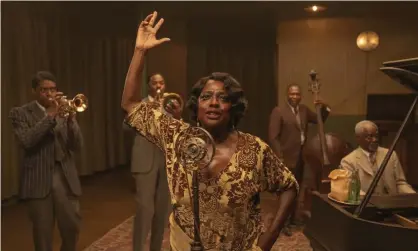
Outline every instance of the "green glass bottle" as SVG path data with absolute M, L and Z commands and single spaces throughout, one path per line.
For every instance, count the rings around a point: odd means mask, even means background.
M 351 203 L 358 203 L 360 200 L 360 195 L 361 185 L 359 176 L 357 167 L 352 174 L 351 177 L 349 191 L 348 202 Z

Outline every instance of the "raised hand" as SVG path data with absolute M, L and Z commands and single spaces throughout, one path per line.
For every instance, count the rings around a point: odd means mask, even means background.
M 63 92 L 56 92 L 55 94 L 50 97 L 49 96 L 49 100 L 50 102 L 54 100 L 59 101 L 62 97 L 66 97 L 62 95 L 64 95 Z
M 76 112 L 72 111 L 68 114 L 70 115 L 66 118 L 67 123 L 71 123 L 75 121 L 76 116 Z
M 156 34 L 163 23 L 165 19 L 161 18 L 154 26 L 154 24 L 157 18 L 157 13 L 155 10 L 153 13 L 149 15 L 144 19 L 139 26 L 137 34 L 136 43 L 136 49 L 142 50 L 146 50 L 152 48 L 170 40 L 169 38 L 164 38 L 158 39 L 156 38 Z
M 314 104 L 317 105 L 317 104 L 327 107 L 325 106 L 329 106 L 321 99 L 319 98 L 315 100 L 314 99 Z
M 53 98 L 51 98 L 50 100 L 49 98 L 49 103 L 47 109 L 46 107 L 46 112 L 49 116 L 54 117 L 57 115 L 59 107 L 59 104 L 57 100 Z

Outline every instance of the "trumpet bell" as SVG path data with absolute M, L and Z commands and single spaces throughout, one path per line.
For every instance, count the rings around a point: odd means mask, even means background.
M 88 105 L 88 101 L 87 97 L 83 94 L 77 94 L 73 99 L 69 100 L 68 100 L 66 96 L 61 97 L 58 101 L 60 105 L 59 106 L 59 111 L 60 116 L 65 118 L 69 116 L 71 112 L 72 113 L 79 112 L 83 112 L 87 109 Z
M 184 104 L 183 100 L 179 94 L 175 93 L 162 93 L 161 89 L 158 89 L 157 92 L 156 98 L 156 102 L 158 102 L 160 106 L 162 111 L 168 112 L 166 109 L 167 106 L 172 107 L 174 103 L 174 101 L 177 101 L 182 111 Z
M 183 109 L 184 104 L 183 100 L 179 94 L 175 93 L 164 93 L 163 96 L 162 107 L 164 108 L 168 105 L 170 107 L 175 99 L 179 104 L 181 109 Z
M 78 94 L 73 98 L 72 103 L 72 105 L 75 111 L 78 112 L 84 112 L 88 107 L 88 101 L 87 97 L 83 94 Z

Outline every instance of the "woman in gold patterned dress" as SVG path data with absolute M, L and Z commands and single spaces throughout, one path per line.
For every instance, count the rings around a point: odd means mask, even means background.
M 276 156 L 267 144 L 255 136 L 238 131 L 235 127 L 243 116 L 247 107 L 247 101 L 240 85 L 233 77 L 226 73 L 212 73 L 210 76 L 200 79 L 194 87 L 187 105 L 199 125 L 207 130 L 215 140 L 216 148 L 214 157 L 208 168 L 199 174 L 200 233 L 204 250 L 226 250 L 230 251 L 257 250 L 270 250 L 278 237 L 298 193 L 298 185 L 294 177 Z M 127 75 L 122 100 L 122 108 L 128 113 L 125 122 L 163 150 L 166 156 L 166 166 L 173 211 L 170 217 L 170 248 L 175 251 L 189 251 L 194 229 L 192 206 L 190 202 L 191 173 L 187 172 L 177 160 L 173 147 L 177 135 L 191 125 L 163 114 L 156 103 L 142 102 L 137 99 L 140 95 L 143 67 L 146 51 L 169 40 L 168 38 L 156 39 L 156 33 L 165 20 L 161 19 L 155 24 L 157 13 L 153 12 L 139 25 L 134 53 Z M 260 211 L 260 194 L 263 190 L 278 194 L 279 204 L 277 213 L 269 228 L 263 229 Z M 172 109 L 172 114 L 178 112 L 178 105 L 165 109 Z

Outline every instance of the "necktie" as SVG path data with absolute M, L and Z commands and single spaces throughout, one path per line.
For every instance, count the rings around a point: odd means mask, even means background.
M 376 162 L 376 153 L 373 152 L 369 154 L 369 160 L 372 165 L 374 165 Z
M 294 115 L 295 113 L 297 123 L 300 129 L 302 130 L 300 117 L 299 114 L 298 109 L 296 108 L 294 108 Z
M 64 127 L 63 126 L 63 121 L 60 119 L 58 118 L 56 119 L 57 123 L 53 130 L 54 132 L 54 136 L 55 156 L 55 160 L 58 161 L 62 161 L 65 155 L 60 141 L 61 134 L 60 133 L 60 128 Z
M 54 148 L 55 160 L 57 161 L 61 161 L 64 157 L 65 155 L 60 142 L 60 128 L 61 128 L 63 124 L 62 123 L 63 121 L 59 118 L 57 117 L 56 119 L 57 123 L 55 127 L 53 128 L 54 138 Z M 47 114 L 46 110 L 43 110 L 44 114 L 44 116 L 47 116 Z
M 305 140 L 304 133 L 304 129 L 302 127 L 300 116 L 298 109 L 299 108 L 293 108 L 293 109 L 296 119 L 297 124 L 301 132 L 301 145 L 303 145 Z
M 381 179 L 378 183 L 376 190 L 377 191 L 376 194 L 388 194 L 389 192 L 388 188 L 386 184 L 386 181 L 384 176 L 383 175 Z M 376 152 L 371 152 L 369 155 L 369 160 L 372 165 L 372 169 L 375 175 L 376 175 L 377 172 L 379 168 L 376 164 Z

